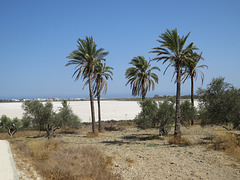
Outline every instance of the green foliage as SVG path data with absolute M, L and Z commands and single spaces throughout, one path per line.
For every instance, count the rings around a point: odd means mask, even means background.
M 62 106 L 64 107 L 60 108 L 60 109 L 59 113 L 58 113 L 56 118 L 54 118 L 59 120 L 57 121 L 61 121 L 63 127 L 66 128 L 80 128 L 81 126 L 79 117 L 73 113 L 71 107 L 68 105 L 67 100 L 65 100 L 62 102 Z
M 169 100 L 165 100 L 161 103 L 159 103 L 159 107 L 156 118 L 155 122 L 158 124 L 159 128 L 159 134 L 162 135 L 167 135 L 170 129 L 170 126 L 173 121 L 174 117 L 175 110 L 174 107 L 174 101 L 170 99 Z
M 73 113 L 66 100 L 65 99 L 62 103 L 63 108 L 60 108 L 59 113 L 54 112 L 53 109 L 53 105 L 50 101 L 44 104 L 36 100 L 32 100 L 34 101 L 27 101 L 23 103 L 23 108 L 25 112 L 25 114 L 22 121 L 23 122 L 25 127 L 29 127 L 31 125 L 34 129 L 34 127 L 40 129 L 38 130 L 43 130 L 47 132 L 47 137 L 53 136 L 54 131 L 63 127 L 68 128 L 76 128 L 80 127 L 80 121 L 78 117 L 74 114 Z
M 155 127 L 155 120 L 158 109 L 158 105 L 156 101 L 152 99 L 148 98 L 143 101 L 139 102 L 142 110 L 136 117 L 135 120 L 138 127 L 144 129 Z
M 72 51 L 72 53 L 66 58 L 70 59 L 66 65 L 64 66 L 75 65 L 76 65 L 75 68 L 76 69 L 73 75 L 73 76 L 76 75 L 76 80 L 78 80 L 81 76 L 83 79 L 83 80 L 87 79 L 94 74 L 94 67 L 98 61 L 105 60 L 105 56 L 109 55 L 108 54 L 108 52 L 104 52 L 104 50 L 103 48 L 97 49 L 97 46 L 93 39 L 93 37 L 88 37 L 87 35 L 85 39 L 81 39 L 79 38 L 77 42 L 78 43 L 77 50 Z
M 147 99 L 141 102 L 140 101 L 140 106 L 142 109 L 142 111 L 136 116 L 135 120 L 138 127 L 144 129 L 156 127 L 159 127 L 159 135 L 167 135 L 170 128 L 170 124 L 173 122 L 175 109 L 174 108 L 174 101 L 168 100 L 163 101 L 163 102 L 158 104 L 155 100 L 151 99 Z
M 2 115 L 2 117 L 0 119 L 0 131 L 2 132 L 6 132 L 6 129 L 11 128 L 13 128 L 17 130 L 18 129 L 21 127 L 21 122 L 18 118 L 14 118 L 12 119 L 6 116 L 7 115 Z
M 218 77 L 220 78 L 214 78 L 211 83 L 207 86 L 207 89 L 199 89 L 198 92 L 202 106 L 203 106 L 201 114 L 204 118 L 203 122 L 206 124 L 229 124 L 229 123 L 233 124 L 234 128 L 236 128 L 240 129 L 240 90 L 234 87 L 228 83 L 224 82 L 224 78 Z
M 197 116 L 197 111 L 195 107 L 193 107 L 191 103 L 189 102 L 191 101 L 186 100 L 185 101 L 181 103 L 180 107 L 181 111 L 181 116 L 180 121 L 181 119 L 181 124 L 187 126 L 185 125 L 190 125 L 192 120 L 195 120 Z
M 29 101 L 31 100 L 23 102 L 23 103 L 22 107 L 25 112 L 24 113 L 24 119 L 27 119 L 31 121 L 32 125 L 34 128 L 38 128 L 40 131 L 44 129 L 44 126 L 45 120 L 43 116 L 44 105 L 39 101 L 35 100 Z
M 128 85 L 129 83 L 132 90 L 132 95 L 135 96 L 141 96 L 143 100 L 145 99 L 147 92 L 151 90 L 151 86 L 153 91 L 155 87 L 155 83 L 154 82 L 158 83 L 158 77 L 154 72 L 153 74 L 152 70 L 156 70 L 160 71 L 161 70 L 157 67 L 151 67 L 150 60 L 149 62 L 142 56 L 136 56 L 138 57 L 134 57 L 129 64 L 133 65 L 133 67 L 128 68 L 125 73 L 125 76 L 128 80 L 129 81 L 125 84 Z
M 6 125 L 7 127 L 9 123 L 10 125 L 11 119 L 5 115 L 2 115 L 1 119 L 0 120 L 0 132 L 3 133 L 1 132 L 6 132 Z
M 31 124 L 31 119 L 29 117 L 23 116 L 21 120 L 22 122 L 22 128 L 27 129 L 25 128 L 30 128 Z
M 2 115 L 2 117 L 0 119 L 0 132 L 7 132 L 10 138 L 11 138 L 11 142 L 13 140 L 13 136 L 21 126 L 21 121 L 17 118 L 12 119 L 6 116 L 7 115 Z

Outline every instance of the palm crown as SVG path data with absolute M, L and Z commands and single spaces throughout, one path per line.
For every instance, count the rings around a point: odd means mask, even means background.
M 68 63 L 64 66 L 75 65 L 76 65 L 75 69 L 76 69 L 73 75 L 73 76 L 76 75 L 76 80 L 78 80 L 81 75 L 83 79 L 85 79 L 89 77 L 94 71 L 96 61 L 106 60 L 104 58 L 107 54 L 108 56 L 108 52 L 104 52 L 104 50 L 103 48 L 97 49 L 97 46 L 93 40 L 93 38 L 91 37 L 86 37 L 86 39 L 81 39 L 79 38 L 77 42 L 78 44 L 78 49 L 72 52 L 67 58 L 71 59 L 73 60 L 68 61 Z
M 151 86 L 153 91 L 155 87 L 155 86 L 154 82 L 158 83 L 158 76 L 154 73 L 152 73 L 152 70 L 161 70 L 157 67 L 151 67 L 150 60 L 148 63 L 147 60 L 142 56 L 136 56 L 138 57 L 134 57 L 129 64 L 131 64 L 135 67 L 131 67 L 127 69 L 125 75 L 127 79 L 129 79 L 126 85 L 130 84 L 130 85 L 132 89 L 132 96 L 141 95 L 144 100 L 147 92 L 147 91 L 151 90 Z
M 161 43 L 160 47 L 158 47 L 152 48 L 155 50 L 150 52 L 153 53 L 157 53 L 157 57 L 153 59 L 158 61 L 163 60 L 163 64 L 167 62 L 168 60 L 169 64 L 164 72 L 165 73 L 168 68 L 169 67 L 174 65 L 175 69 L 174 73 L 176 73 L 178 67 L 182 68 L 182 64 L 186 61 L 192 61 L 191 56 L 191 52 L 194 50 L 198 49 L 195 45 L 194 47 L 192 42 L 185 48 L 184 49 L 188 36 L 191 34 L 189 33 L 188 32 L 187 36 L 182 36 L 182 38 L 180 38 L 179 34 L 178 36 L 177 29 L 175 29 L 171 31 L 167 29 L 167 31 L 160 36 L 161 40 L 156 40 L 160 43 Z
M 106 94 L 107 90 L 107 81 L 105 80 L 111 79 L 112 81 L 113 77 L 112 79 L 113 72 L 110 70 L 113 70 L 113 68 L 106 65 L 106 63 L 102 64 L 101 62 L 97 62 L 96 66 L 95 64 L 94 75 L 93 82 L 94 94 L 97 95 L 97 94 L 102 92 L 103 89 L 103 94 Z
M 185 76 L 184 83 L 186 80 L 187 79 L 192 77 L 195 78 L 196 81 L 198 77 L 199 72 L 201 77 L 202 83 L 203 85 L 204 77 L 204 73 L 199 69 L 202 68 L 206 68 L 204 67 L 208 68 L 208 66 L 206 65 L 201 65 L 197 66 L 200 60 L 204 58 L 202 58 L 202 52 L 199 56 L 197 53 L 193 53 L 192 51 L 192 61 L 185 64 L 186 72 L 186 78 Z

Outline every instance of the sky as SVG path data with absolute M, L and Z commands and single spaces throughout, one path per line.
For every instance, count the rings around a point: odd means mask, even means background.
M 163 0 L 123 0 L 119 1 L 107 0 L 36 0 L 0 0 L 0 7 L 0 80 L 0 99 L 17 98 L 45 98 L 54 97 L 67 98 L 74 97 L 85 98 L 89 96 L 88 88 L 82 89 L 84 83 L 80 80 L 75 82 L 73 76 L 74 66 L 64 67 L 69 59 L 65 58 L 73 51 L 77 49 L 77 38 L 83 39 L 87 36 L 92 36 L 98 48 L 103 48 L 110 53 L 106 58 L 107 65 L 113 67 L 113 80 L 108 82 L 108 91 L 104 98 L 112 98 L 131 97 L 131 91 L 130 86 L 126 86 L 125 71 L 130 67 L 129 63 L 134 56 L 143 56 L 147 59 L 156 57 L 156 54 L 150 53 L 151 49 L 160 45 L 157 41 L 160 35 L 168 29 L 177 29 L 180 36 L 186 35 L 191 32 L 187 44 L 192 42 L 199 47 L 198 53 L 203 52 L 204 61 L 199 64 L 205 64 L 210 68 L 202 70 L 206 77 L 202 86 L 200 76 L 195 83 L 195 92 L 200 87 L 204 88 L 216 77 L 224 77 L 226 82 L 231 83 L 236 87 L 240 89 L 240 58 L 239 54 L 240 50 L 240 0 L 234 0 L 173 0 L 169 1 Z M 173 68 L 169 68 L 167 73 L 163 75 L 166 65 L 154 61 L 151 66 L 158 66 L 162 71 L 155 73 L 160 77 L 154 91 L 148 92 L 147 97 L 151 97 L 156 94 L 161 95 L 175 95 L 177 85 L 172 82 Z M 190 94 L 190 79 L 182 85 L 182 95 Z

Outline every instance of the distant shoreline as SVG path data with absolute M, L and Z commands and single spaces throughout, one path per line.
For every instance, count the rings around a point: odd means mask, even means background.
M 57 102 L 65 100 L 70 101 L 90 101 L 89 98 L 35 98 L 31 99 L 0 99 L 0 103 L 15 102 L 24 102 L 30 100 L 39 100 L 41 102 L 46 102 L 48 101 L 53 102 Z M 140 101 L 143 99 L 141 98 L 102 98 L 101 101 Z M 146 97 L 149 98 L 153 98 L 153 99 L 162 101 L 171 97 L 174 97 L 175 99 L 175 96 L 160 96 L 156 97 Z M 190 99 L 191 99 L 190 95 L 184 95 L 186 96 L 181 96 L 181 100 Z M 198 100 L 198 98 L 195 94 L 195 100 Z M 97 101 L 96 97 L 94 100 L 95 101 Z

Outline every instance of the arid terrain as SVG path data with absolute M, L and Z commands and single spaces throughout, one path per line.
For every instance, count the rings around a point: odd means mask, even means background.
M 235 158 L 223 152 L 214 150 L 211 147 L 214 137 L 218 134 L 226 131 L 224 128 L 216 126 L 201 127 L 197 125 L 188 128 L 182 127 L 182 131 L 183 137 L 189 141 L 192 145 L 170 145 L 168 140 L 172 137 L 172 131 L 168 137 L 161 137 L 156 139 L 158 133 L 158 129 L 140 130 L 134 127 L 128 128 L 121 128 L 117 129 L 113 128 L 114 131 L 104 131 L 103 133 L 99 133 L 98 137 L 88 137 L 86 131 L 76 132 L 72 134 L 57 134 L 55 138 L 59 143 L 68 146 L 80 148 L 84 146 L 97 148 L 101 151 L 108 157 L 112 158 L 111 170 L 115 173 L 120 175 L 122 179 L 135 179 L 137 180 L 148 179 L 222 179 L 233 180 L 240 179 L 240 162 Z M 42 179 L 35 168 L 31 165 L 31 161 L 23 158 L 18 155 L 18 149 L 12 148 L 20 179 Z

